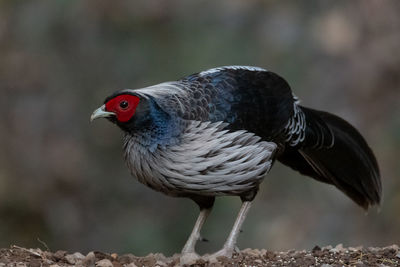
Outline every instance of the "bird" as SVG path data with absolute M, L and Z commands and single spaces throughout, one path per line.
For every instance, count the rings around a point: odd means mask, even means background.
M 103 105 L 93 112 L 90 119 L 107 118 L 124 132 L 123 143 L 124 158 L 132 176 L 145 185 L 168 196 L 192 199 L 199 207 L 200 211 L 192 231 L 181 252 L 181 263 L 200 256 L 195 251 L 196 242 L 201 240 L 201 229 L 212 209 L 216 196 L 239 196 L 242 203 L 231 231 L 222 248 L 210 256 L 217 257 L 222 256 L 231 257 L 237 250 L 237 239 L 243 223 L 262 182 L 276 161 L 281 163 L 302 174 L 336 187 L 365 210 L 380 203 L 382 192 L 380 173 L 377 161 L 370 147 L 360 133 L 348 122 L 333 114 L 302 106 L 284 78 L 263 68 L 250 66 L 222 66 L 192 74 L 175 81 L 162 83 L 144 88 L 118 90 L 106 98 Z

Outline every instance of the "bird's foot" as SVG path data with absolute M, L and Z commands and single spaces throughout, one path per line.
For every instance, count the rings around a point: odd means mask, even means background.
M 236 247 L 223 247 L 222 249 L 210 255 L 207 255 L 203 257 L 204 260 L 208 260 L 210 263 L 214 263 L 218 262 L 218 258 L 221 257 L 232 258 L 233 253 L 238 252 L 239 252 L 239 249 Z
M 202 259 L 201 258 L 196 252 L 183 252 L 180 257 L 180 265 L 191 265 L 195 264 L 198 259 Z

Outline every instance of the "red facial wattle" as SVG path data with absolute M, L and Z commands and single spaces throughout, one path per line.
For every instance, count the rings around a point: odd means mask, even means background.
M 126 122 L 130 120 L 132 118 L 135 113 L 137 106 L 138 105 L 140 100 L 139 97 L 132 95 L 126 94 L 122 94 L 124 95 L 119 95 L 111 99 L 107 102 L 105 104 L 105 110 L 111 112 L 115 113 L 118 121 L 121 122 Z

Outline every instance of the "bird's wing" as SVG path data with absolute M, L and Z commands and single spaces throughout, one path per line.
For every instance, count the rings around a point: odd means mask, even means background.
M 286 81 L 275 73 L 257 67 L 235 66 L 229 66 L 212 69 L 188 76 L 176 82 L 165 83 L 143 89 L 147 94 L 151 94 L 161 108 L 171 115 L 187 120 L 207 121 L 214 122 L 222 121 L 228 123 L 228 128 L 234 130 L 242 129 L 254 133 L 268 141 L 277 141 L 280 137 L 282 142 L 293 135 L 294 140 L 298 137 L 295 131 L 301 131 L 299 127 L 295 128 L 292 124 L 298 124 L 297 120 L 289 123 L 290 119 L 295 113 L 295 101 L 290 88 Z

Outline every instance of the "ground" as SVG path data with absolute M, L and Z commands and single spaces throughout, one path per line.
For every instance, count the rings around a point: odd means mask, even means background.
M 320 266 L 324 267 L 337 266 L 378 266 L 382 267 L 387 266 L 400 266 L 400 250 L 397 245 L 381 248 L 344 248 L 340 245 L 333 248 L 328 247 L 321 248 L 316 245 L 312 251 L 298 251 L 292 250 L 284 252 L 277 252 L 265 250 L 250 249 L 246 249 L 234 255 L 232 259 L 223 258 L 219 258 L 217 262 L 207 262 L 203 260 L 199 260 L 191 266 L 203 267 L 204 266 L 244 266 L 248 267 L 253 266 Z M 113 266 L 117 267 L 122 266 L 132 267 L 139 266 L 179 266 L 179 255 L 168 258 L 161 254 L 151 254 L 145 257 L 137 257 L 131 254 L 119 255 L 114 253 L 110 254 L 99 252 L 91 252 L 85 255 L 78 252 L 74 253 L 69 253 L 65 251 L 50 252 L 37 249 L 28 249 L 17 246 L 12 246 L 9 248 L 0 249 L 0 267 L 5 266 L 13 266 L 17 267 L 30 266 L 49 266 L 53 267 L 64 266 L 89 266 L 106 267 Z

